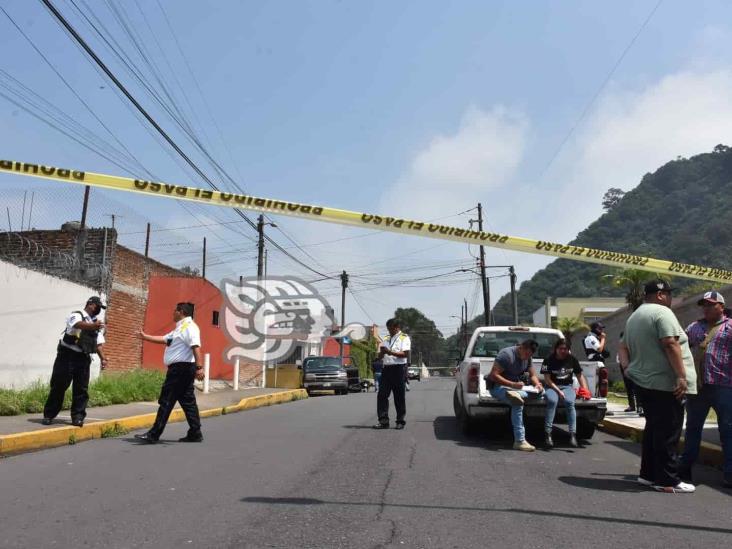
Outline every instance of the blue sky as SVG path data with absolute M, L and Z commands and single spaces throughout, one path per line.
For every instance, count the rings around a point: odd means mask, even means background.
M 247 192 L 356 210 L 399 214 L 464 226 L 476 214 L 456 215 L 481 201 L 489 228 L 514 235 L 568 241 L 601 213 L 600 198 L 610 185 L 628 189 L 667 160 L 711 150 L 716 143 L 729 143 L 732 129 L 732 68 L 723 53 L 728 49 L 731 3 L 663 0 L 611 76 L 611 71 L 657 4 L 657 0 L 613 2 L 345 2 L 219 2 L 159 1 L 174 29 L 172 35 L 157 1 L 113 2 L 133 30 L 200 139 Z M 463 272 L 455 284 L 429 288 L 387 287 L 389 283 L 443 273 L 470 265 L 478 251 L 461 245 L 383 235 L 360 236 L 364 231 L 272 217 L 303 246 L 349 238 L 306 248 L 317 261 L 292 251 L 328 275 L 345 269 L 354 274 L 354 289 L 361 305 L 348 296 L 347 320 L 383 322 L 397 306 L 418 306 L 450 334 L 464 297 L 478 315 L 475 280 Z M 149 132 L 52 19 L 40 2 L 6 0 L 0 4 L 139 161 L 160 180 L 201 185 Z M 0 96 L 0 157 L 123 175 L 132 175 L 38 121 Z M 111 138 L 0 12 L 1 83 L 13 77 L 106 140 Z M 186 211 L 176 204 L 100 192 L 92 223 L 109 223 L 102 214 L 117 208 L 122 241 L 140 250 L 140 221 L 152 220 L 158 229 L 237 221 L 230 211 L 199 207 Z M 224 225 L 162 232 L 170 251 L 159 258 L 177 265 L 191 263 L 197 241 L 207 235 L 218 261 L 209 278 L 255 273 L 250 230 L 234 225 L 241 235 Z M 51 228 L 76 215 L 78 189 L 60 191 L 57 184 L 5 176 L 0 179 L 0 201 L 16 209 L 24 188 L 38 192 L 37 228 Z M 208 172 L 214 172 L 171 120 L 121 65 L 68 0 L 54 3 L 157 119 Z M 156 87 L 157 83 L 105 3 L 76 0 L 76 5 L 99 21 Z M 515 264 L 523 281 L 550 259 L 488 249 L 489 264 Z M 316 277 L 272 251 L 270 272 Z M 320 285 L 339 309 L 337 282 Z M 507 291 L 506 279 L 494 280 L 494 297 Z M 276 241 L 292 246 L 285 234 L 270 228 Z

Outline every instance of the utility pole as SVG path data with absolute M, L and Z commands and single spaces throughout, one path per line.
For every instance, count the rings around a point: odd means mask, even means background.
M 464 349 L 467 349 L 468 339 L 468 307 L 467 300 L 468 299 L 464 298 L 465 321 L 464 336 Z
M 510 277 L 511 299 L 511 303 L 513 319 L 513 325 L 517 326 L 519 322 L 518 319 L 518 309 L 517 305 L 516 284 L 516 276 L 514 266 L 510 266 L 509 269 Z
M 150 240 L 150 232 L 151 226 L 149 222 L 147 224 L 146 234 L 145 249 L 145 257 L 148 257 L 149 248 Z
M 206 237 L 204 237 L 203 239 L 203 243 L 202 274 L 202 278 L 205 279 L 206 277 Z
M 261 213 L 258 217 L 257 227 L 258 235 L 258 252 L 257 275 L 258 281 L 261 281 L 263 274 L 263 265 L 264 243 L 264 218 Z
M 86 227 L 86 223 L 88 204 L 90 191 L 90 187 L 88 184 L 85 188 L 83 202 L 81 222 L 81 229 L 84 229 Z
M 479 248 L 480 252 L 480 268 L 484 309 L 484 321 L 486 326 L 491 326 L 490 317 L 490 305 L 489 282 L 486 275 L 485 256 L 484 246 L 482 244 Z M 481 203 L 478 203 L 478 226 L 480 231 L 483 232 L 483 226 L 482 207 Z
M 342 289 L 341 304 L 341 322 L 340 331 L 342 332 L 344 328 L 345 324 L 345 304 L 346 290 L 348 286 L 349 277 L 345 269 L 340 276 Z M 340 339 L 340 352 L 341 364 L 343 364 L 344 352 L 343 334 Z

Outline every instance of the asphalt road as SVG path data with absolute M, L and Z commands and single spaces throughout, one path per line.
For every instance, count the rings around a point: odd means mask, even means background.
M 492 441 L 480 436 L 468 439 L 459 434 L 451 410 L 452 380 L 412 381 L 413 390 L 407 395 L 408 423 L 406 430 L 374 431 L 375 393 L 322 397 L 205 420 L 203 445 L 173 442 L 185 433 L 185 424 L 171 424 L 163 436 L 169 443 L 139 447 L 130 436 L 94 441 L 0 460 L 0 547 L 355 547 L 610 547 L 651 547 L 728 546 L 732 530 L 732 492 L 719 487 L 719 472 L 701 469 L 697 494 L 665 495 L 637 486 L 638 445 L 599 433 L 587 447 L 574 451 L 561 445 L 551 452 L 520 453 L 510 449 L 510 440 Z

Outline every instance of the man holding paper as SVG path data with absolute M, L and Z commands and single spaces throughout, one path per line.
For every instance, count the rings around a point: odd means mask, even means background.
M 403 429 L 405 425 L 406 406 L 405 397 L 405 369 L 408 363 L 409 354 L 411 349 L 411 339 L 401 331 L 400 321 L 392 317 L 386 324 L 390 337 L 381 343 L 378 357 L 382 362 L 382 371 L 377 398 L 377 407 L 378 423 L 373 428 L 378 429 L 389 429 L 389 396 L 393 391 L 396 413 L 396 429 Z
M 524 399 L 528 397 L 529 392 L 538 393 L 543 392 L 543 387 L 532 364 L 532 357 L 538 348 L 538 343 L 529 338 L 518 345 L 502 349 L 496 357 L 491 371 L 488 376 L 489 388 L 492 396 L 507 403 L 511 406 L 511 419 L 514 437 L 514 449 L 524 451 L 534 451 L 535 447 L 526 441 L 523 415 Z M 521 379 L 525 372 L 529 373 L 530 382 L 533 387 L 525 387 Z

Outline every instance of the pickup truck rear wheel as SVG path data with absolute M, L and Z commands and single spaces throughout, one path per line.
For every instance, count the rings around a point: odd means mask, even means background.
M 597 425 L 589 421 L 585 420 L 577 419 L 577 438 L 585 440 L 591 439 L 594 434 Z

